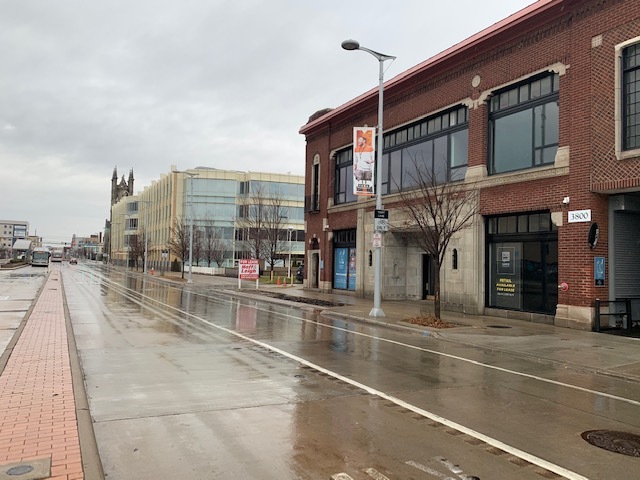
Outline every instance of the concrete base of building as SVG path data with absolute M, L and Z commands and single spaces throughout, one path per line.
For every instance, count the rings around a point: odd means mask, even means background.
M 569 305 L 564 305 L 558 304 L 556 310 L 555 322 L 553 323 L 557 326 L 589 331 L 592 330 L 594 314 L 594 309 L 590 307 L 584 307 Z
M 489 308 L 484 308 L 484 315 L 519 320 L 537 323 L 541 323 L 553 325 L 554 323 L 554 316 L 536 313 L 499 309 Z

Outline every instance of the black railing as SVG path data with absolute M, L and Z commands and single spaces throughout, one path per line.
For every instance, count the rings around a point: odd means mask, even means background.
M 596 332 L 618 331 L 622 332 L 625 331 L 630 332 L 636 330 L 640 330 L 640 298 L 624 298 L 613 300 L 604 300 L 596 299 L 595 306 L 595 323 L 593 329 Z M 603 325 L 604 318 L 609 320 Z

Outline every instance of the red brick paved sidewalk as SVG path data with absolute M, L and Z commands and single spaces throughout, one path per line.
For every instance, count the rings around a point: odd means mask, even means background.
M 0 377 L 0 479 L 10 464 L 38 465 L 50 458 L 51 478 L 57 480 L 78 480 L 84 478 L 81 457 L 65 319 L 61 276 L 60 271 L 53 271 L 48 278 Z M 27 476 L 18 475 L 10 478 L 26 478 Z

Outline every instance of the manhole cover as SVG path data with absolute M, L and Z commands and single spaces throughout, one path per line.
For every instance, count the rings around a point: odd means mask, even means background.
M 14 467 L 13 467 L 7 470 L 7 474 L 12 476 L 21 475 L 32 472 L 34 469 L 32 466 L 28 465 L 22 465 Z
M 640 457 L 640 436 L 626 432 L 602 430 L 593 430 L 582 433 L 581 437 L 589 443 L 600 448 L 610 451 L 636 457 Z
M 511 326 L 503 325 L 488 325 L 487 328 L 491 328 L 504 329 L 512 328 Z

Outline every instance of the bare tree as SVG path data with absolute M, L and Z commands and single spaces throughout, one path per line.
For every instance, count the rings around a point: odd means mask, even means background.
M 139 259 L 144 265 L 145 251 L 145 242 L 144 225 L 141 225 L 140 228 L 141 233 L 136 234 L 131 236 L 129 240 L 130 242 L 130 258 L 134 260 L 136 268 L 138 271 Z M 146 250 L 147 254 L 151 249 L 151 239 L 147 237 L 147 246 Z
M 270 265 L 272 270 L 276 261 L 282 254 L 285 245 L 286 225 L 288 218 L 288 209 L 285 205 L 284 195 L 280 192 L 269 191 L 263 186 L 259 186 L 241 200 L 240 215 L 237 221 L 237 226 L 243 230 L 244 248 L 250 257 L 263 260 Z
M 284 196 L 279 192 L 274 192 L 267 196 L 264 210 L 265 246 L 265 262 L 269 264 L 272 272 L 273 272 L 276 261 L 281 258 L 286 250 L 289 215 L 289 208 L 284 205 Z
M 222 265 L 224 261 L 227 244 L 221 237 L 212 220 L 207 220 L 206 224 L 201 233 L 202 241 L 203 258 L 206 260 L 208 266 L 211 267 L 211 263 L 215 262 L 218 267 Z
M 441 267 L 444 263 L 446 252 L 452 237 L 470 225 L 478 212 L 477 185 L 452 180 L 449 175 L 440 177 L 423 162 L 413 159 L 413 167 L 405 177 L 415 189 L 405 190 L 398 188 L 400 199 L 399 209 L 408 217 L 411 224 L 418 229 L 417 234 L 407 234 L 407 239 L 431 256 L 435 262 L 434 283 L 434 314 L 437 319 L 441 319 L 440 288 Z
M 190 234 L 190 226 L 183 217 L 179 217 L 175 222 L 171 229 L 171 239 L 168 244 L 171 252 L 172 253 L 181 260 L 181 265 L 182 277 L 184 280 L 184 275 L 185 267 L 184 269 L 185 259 L 189 256 Z
M 135 265 L 136 270 L 138 270 L 138 261 L 139 257 L 144 255 L 144 246 L 143 237 L 137 234 L 129 236 L 129 260 L 133 260 Z
M 204 260 L 204 254 L 203 247 L 202 243 L 203 233 L 201 228 L 196 228 L 194 225 L 193 236 L 192 255 L 192 259 L 196 266 L 199 264 L 200 260 Z

